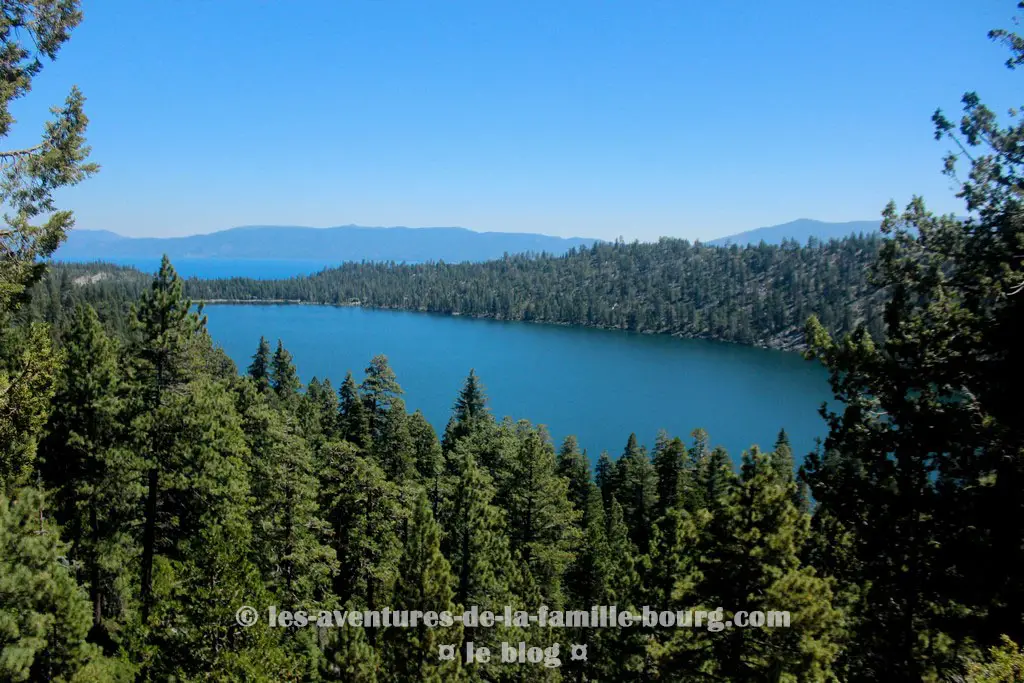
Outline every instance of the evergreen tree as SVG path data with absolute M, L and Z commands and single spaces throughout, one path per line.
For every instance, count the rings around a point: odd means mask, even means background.
M 802 512 L 809 512 L 810 508 L 809 494 L 806 482 L 796 478 L 793 452 L 786 429 L 781 429 L 776 440 L 771 457 L 773 465 L 784 482 L 791 483 L 795 482 L 796 486 L 793 497 L 794 503 Z
M 65 548 L 59 538 L 56 527 L 46 519 L 43 495 L 34 489 L 20 489 L 13 501 L 0 491 L 0 633 L 0 678 L 6 681 L 66 680 L 130 680 L 131 668 L 125 664 L 106 659 L 97 647 L 86 640 L 91 624 L 91 607 L 85 592 L 78 586 L 64 560 Z
M 62 188 L 75 185 L 99 170 L 98 165 L 86 161 L 90 151 L 83 138 L 89 121 L 83 110 L 84 97 L 77 87 L 72 87 L 63 106 L 52 110 L 54 118 L 45 124 L 41 143 L 27 148 L 0 151 L 3 181 L 0 185 L 0 205 L 4 206 L 3 225 L 0 232 L 0 329 L 6 325 L 6 315 L 25 301 L 30 287 L 40 279 L 46 268 L 45 260 L 57 249 L 74 223 L 72 211 L 57 209 L 52 193 Z M 28 95 L 46 60 L 53 61 L 82 18 L 79 3 L 73 0 L 56 3 L 37 0 L 16 0 L 6 4 L 0 23 L 0 50 L 3 54 L 3 84 L 0 88 L 0 140 L 11 135 L 15 120 L 10 108 L 14 102 Z M 46 218 L 41 224 L 33 225 L 33 220 Z
M 405 544 L 400 561 L 402 571 L 395 585 L 392 603 L 397 610 L 447 611 L 454 612 L 452 581 L 449 564 L 440 551 L 440 529 L 433 517 L 427 497 L 421 490 L 414 503 L 408 539 Z M 388 679 L 396 682 L 417 681 L 436 683 L 452 680 L 459 680 L 461 667 L 459 658 L 450 661 L 438 659 L 438 644 L 455 644 L 457 652 L 461 650 L 461 628 L 456 625 L 449 627 L 429 627 L 423 623 L 385 630 L 384 638 L 389 656 L 387 669 Z
M 146 495 L 142 545 L 141 584 L 142 618 L 145 623 L 152 605 L 153 568 L 158 542 L 158 512 L 165 494 L 161 489 L 161 475 L 173 471 L 170 465 L 175 442 L 184 436 L 172 429 L 165 413 L 172 400 L 180 404 L 181 391 L 190 378 L 198 374 L 198 352 L 201 345 L 211 346 L 200 309 L 192 312 L 192 302 L 184 296 L 182 282 L 165 255 L 158 273 L 131 312 L 136 337 L 132 349 L 134 394 L 137 414 L 133 424 L 138 450 L 146 460 Z
M 250 492 L 246 464 L 249 454 L 232 394 L 223 383 L 200 377 L 166 399 L 156 418 L 173 436 L 161 462 L 160 491 L 155 503 L 154 562 L 151 607 L 142 624 L 145 642 L 133 646 L 147 676 L 155 678 L 208 676 L 226 678 L 241 676 L 239 668 L 266 657 L 267 640 L 236 625 L 234 614 L 240 595 L 259 604 L 264 595 L 257 567 L 251 561 L 253 543 L 249 503 Z M 286 668 L 299 671 L 306 665 L 297 663 Z
M 126 570 L 135 560 L 130 521 L 137 515 L 136 503 L 142 494 L 138 462 L 122 445 L 124 436 L 121 424 L 123 407 L 122 381 L 115 343 L 106 335 L 93 308 L 87 304 L 77 309 L 74 323 L 64 340 L 66 359 L 52 403 L 53 411 L 42 446 L 41 471 L 45 482 L 54 492 L 56 515 L 70 544 L 69 558 L 83 569 L 80 579 L 88 585 L 95 628 L 103 628 L 105 613 L 125 603 Z
M 338 395 L 327 377 L 321 382 L 315 377 L 310 380 L 303 402 L 304 412 L 309 417 L 305 420 L 304 433 L 309 437 L 319 437 L 325 439 L 337 438 L 339 407 Z
M 774 446 L 771 459 L 773 466 L 776 470 L 779 476 L 783 481 L 790 482 L 794 481 L 794 463 L 793 454 L 788 435 L 783 428 L 779 433 Z
M 252 506 L 254 555 L 258 560 L 267 586 L 283 604 L 312 606 L 327 599 L 326 591 L 336 567 L 335 552 L 328 545 L 328 525 L 319 515 L 319 485 L 310 448 L 286 415 L 270 407 L 262 395 L 256 395 L 246 408 L 243 417 L 243 428 L 251 455 L 251 488 L 254 500 Z
M 349 372 L 339 390 L 339 414 L 338 421 L 339 437 L 363 449 L 369 448 L 371 442 L 370 417 L 351 372 Z
M 615 477 L 615 464 L 606 451 L 602 451 L 595 468 L 595 482 L 601 492 L 606 509 L 610 509 L 611 499 L 616 496 Z
M 519 444 L 509 488 L 501 502 L 508 514 L 510 535 L 514 552 L 519 553 L 535 579 L 542 599 L 549 605 L 561 604 L 561 576 L 573 557 L 580 533 L 576 525 L 580 515 L 573 507 L 568 498 L 568 481 L 557 474 L 554 450 L 542 434 L 527 423 L 520 423 L 519 428 Z
M 587 506 L 591 490 L 591 477 L 589 465 L 585 452 L 581 453 L 576 438 L 569 435 L 564 441 L 558 454 L 557 465 L 557 473 L 568 481 L 569 487 L 569 497 L 577 511 L 582 512 Z
M 862 328 L 837 339 L 819 318 L 807 323 L 808 354 L 826 365 L 840 410 L 822 410 L 831 428 L 822 453 L 807 457 L 803 471 L 816 501 L 830 523 L 848 532 L 853 544 L 839 557 L 827 558 L 841 584 L 861 584 L 866 588 L 851 648 L 860 653 L 850 676 L 913 680 L 961 675 L 962 667 L 956 652 L 970 640 L 984 647 L 996 646 L 1003 634 L 1018 642 L 1024 637 L 1024 582 L 1014 568 L 1024 559 L 1024 504 L 1019 493 L 1024 483 L 1024 428 L 1016 408 L 1024 360 L 1017 330 L 1022 316 L 1024 222 L 1020 189 L 1024 178 L 1023 123 L 1014 109 L 1005 123 L 973 93 L 964 94 L 961 121 L 951 121 L 939 110 L 934 116 L 936 139 L 951 139 L 956 151 L 946 157 L 944 168 L 964 199 L 966 220 L 932 214 L 917 197 L 900 213 L 892 202 L 883 213 L 884 244 L 871 275 L 885 296 L 884 335 L 872 335 Z M 1012 70 L 1024 63 L 1024 40 L 1014 32 L 994 31 L 989 35 L 1011 49 L 1007 64 Z M 958 169 L 964 159 L 969 171 Z
M 615 496 L 623 507 L 624 517 L 634 544 L 637 548 L 644 549 L 649 548 L 651 528 L 655 518 L 658 495 L 658 482 L 657 473 L 645 449 L 639 446 L 635 434 L 631 434 L 623 454 L 616 464 L 615 475 Z
M 689 473 L 685 469 L 687 450 L 679 438 L 671 439 L 663 432 L 659 434 L 652 460 L 657 478 L 657 503 L 654 509 L 653 518 L 659 519 L 667 514 L 669 510 L 679 506 L 681 493 L 690 488 L 685 484 L 684 479 Z
M 682 479 L 682 489 L 681 496 L 684 507 L 691 512 L 708 507 L 707 492 L 705 485 L 704 476 L 708 462 L 712 452 L 709 446 L 709 435 L 704 429 L 698 428 L 691 432 L 692 446 L 687 449 L 686 458 L 684 467 L 685 475 Z
M 450 562 L 455 588 L 452 602 L 465 608 L 476 605 L 479 609 L 497 612 L 514 603 L 512 588 L 516 582 L 514 566 L 505 530 L 503 511 L 494 504 L 495 491 L 489 475 L 477 465 L 468 440 L 461 440 L 451 455 L 453 470 L 450 494 L 441 507 L 439 517 L 444 532 L 441 549 Z M 498 652 L 502 642 L 511 642 L 520 635 L 509 625 L 497 624 L 491 628 L 466 627 L 464 639 Z M 503 664 L 494 662 L 467 667 L 466 673 L 473 680 L 500 679 L 509 675 Z
M 586 610 L 595 605 L 609 605 L 609 580 L 613 563 L 619 562 L 619 558 L 612 558 L 609 554 L 606 519 L 601 493 L 596 484 L 588 481 L 586 501 L 582 507 L 581 529 L 582 537 L 576 556 L 566 572 L 565 586 L 567 609 Z M 563 668 L 567 676 L 575 680 L 593 680 L 597 673 L 595 665 L 590 661 L 570 661 L 563 662 Z M 594 629 L 582 628 L 573 632 L 574 642 L 587 645 L 589 651 Z
M 334 595 L 343 603 L 351 602 L 361 607 L 372 609 L 385 604 L 398 574 L 398 562 L 402 547 L 399 534 L 407 515 L 401 504 L 399 487 L 389 480 L 374 461 L 358 454 L 354 446 L 343 441 L 326 445 L 321 476 L 321 507 L 332 530 L 331 542 L 339 563 L 333 582 Z
M 285 406 L 289 408 L 295 407 L 301 386 L 291 354 L 283 347 L 283 343 L 279 338 L 276 350 L 271 360 L 269 383 L 279 401 Z
M 405 405 L 401 398 L 394 398 L 390 408 L 379 420 L 379 432 L 374 441 L 372 451 L 378 463 L 392 481 L 402 482 L 416 474 L 415 445 L 408 428 L 408 416 L 405 410 Z
M 29 481 L 40 435 L 50 412 L 50 400 L 54 393 L 60 360 L 59 353 L 53 348 L 48 328 L 42 324 L 34 324 L 23 330 L 3 329 L 5 311 L 0 310 L 0 489 L 10 493 Z
M 786 675 L 807 680 L 826 680 L 832 675 L 831 664 L 838 652 L 842 616 L 832 605 L 832 593 L 828 583 L 802 564 L 800 558 L 809 533 L 809 519 L 793 502 L 794 485 L 781 477 L 771 458 L 755 448 L 744 454 L 742 480 L 730 496 L 729 504 L 720 512 L 729 515 L 724 537 L 716 543 L 723 561 L 708 565 L 704 572 L 706 576 L 712 571 L 724 572 L 713 583 L 705 585 L 704 596 L 725 608 L 724 618 L 731 619 L 733 609 L 770 611 L 784 605 L 791 614 L 791 628 L 727 629 L 711 637 L 715 672 L 729 680 L 761 680 L 768 675 Z
M 434 430 L 421 411 L 417 410 L 406 419 L 406 427 L 412 442 L 415 470 L 427 490 L 431 503 L 432 509 L 436 516 L 441 494 L 441 479 L 444 472 L 444 457 L 441 445 Z
M 451 562 L 456 587 L 454 601 L 465 606 L 477 605 L 482 607 L 502 606 L 501 600 L 505 598 L 509 582 L 506 573 L 511 562 L 507 540 L 505 536 L 502 511 L 493 505 L 495 493 L 489 476 L 479 468 L 468 445 L 464 442 L 457 445 L 453 458 L 456 469 L 452 496 L 443 507 L 441 516 L 445 532 L 442 546 Z
M 487 400 L 483 386 L 472 368 L 460 392 L 453 409 L 453 421 L 450 432 L 446 430 L 446 448 L 451 448 L 457 439 L 467 436 L 484 426 L 493 423 L 493 419 L 487 408 Z
M 337 628 L 330 631 L 331 642 L 327 649 L 331 660 L 325 667 L 328 680 L 337 680 L 349 683 L 377 683 L 378 679 L 377 672 L 380 665 L 378 654 L 368 642 L 364 628 Z
M 250 378 L 255 382 L 258 389 L 262 392 L 270 391 L 271 353 L 269 341 L 261 335 L 258 348 L 252 358 L 252 362 L 248 368 L 247 372 Z
M 628 609 L 632 611 L 638 603 L 642 589 L 641 577 L 637 566 L 640 560 L 640 555 L 630 539 L 629 529 L 625 521 L 623 508 L 613 496 L 607 518 L 607 553 L 610 569 L 607 580 L 608 604 L 616 606 L 619 610 Z M 595 656 L 592 670 L 597 673 L 596 680 L 636 680 L 646 668 L 646 638 L 639 628 L 608 628 L 596 630 L 593 636 Z
M 659 520 L 653 532 L 650 565 L 645 584 L 646 602 L 665 610 L 714 610 L 716 606 L 703 603 L 700 588 L 703 582 L 699 541 L 702 528 L 708 521 L 709 515 L 705 510 L 692 514 L 678 507 L 671 507 Z M 694 679 L 704 678 L 710 671 L 707 652 L 719 634 L 683 627 L 667 628 L 659 627 L 654 629 L 647 644 L 648 670 L 653 667 L 658 671 L 692 675 Z
M 365 377 L 360 387 L 362 397 L 367 410 L 371 436 L 376 438 L 382 428 L 384 416 L 392 407 L 395 400 L 401 397 L 403 392 L 397 381 L 396 375 L 388 363 L 387 357 L 383 355 L 377 355 L 372 359 L 370 364 L 365 371 Z

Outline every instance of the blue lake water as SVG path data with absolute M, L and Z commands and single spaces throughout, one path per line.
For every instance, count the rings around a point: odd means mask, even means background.
M 287 260 L 187 258 L 177 258 L 172 261 L 176 271 L 185 278 L 195 277 L 207 279 L 241 277 L 265 280 L 287 278 L 315 273 L 340 263 L 317 261 Z M 156 258 L 109 258 L 106 262 L 135 267 L 141 271 L 154 273 L 159 270 L 161 260 Z
M 485 383 L 492 413 L 547 425 L 556 442 L 574 433 L 593 461 L 603 449 L 617 457 L 631 432 L 650 447 L 660 428 L 686 439 L 696 426 L 708 430 L 713 443 L 725 446 L 735 459 L 753 443 L 769 449 L 782 426 L 788 431 L 798 460 L 814 447 L 815 437 L 824 437 L 827 429 L 816 408 L 830 397 L 825 370 L 795 354 L 714 342 L 560 326 L 481 320 L 416 313 L 305 305 L 207 305 L 209 332 L 244 372 L 262 334 L 274 344 L 280 338 L 291 353 L 304 383 L 314 376 L 330 379 L 337 389 L 349 369 L 359 382 L 372 355 L 386 354 L 404 390 L 409 411 L 420 408 L 439 432 L 443 430 L 458 392 L 471 367 Z

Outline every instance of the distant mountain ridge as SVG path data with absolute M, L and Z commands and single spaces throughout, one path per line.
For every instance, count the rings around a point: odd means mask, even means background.
M 423 263 L 428 261 L 477 262 L 501 258 L 505 253 L 544 252 L 560 256 L 574 247 L 588 247 L 601 240 L 580 237 L 566 238 L 530 233 L 478 232 L 458 227 L 369 227 L 348 225 L 325 228 L 298 226 L 242 226 L 206 234 L 178 237 L 128 237 L 104 230 L 71 230 L 67 241 L 54 254 L 54 260 L 77 262 L 97 260 L 119 261 L 154 260 L 166 253 L 172 260 L 188 259 L 317 262 L 327 266 L 354 261 Z M 759 228 L 712 240 L 706 244 L 717 246 L 757 244 L 761 241 L 775 246 L 788 238 L 804 245 L 811 236 L 824 241 L 864 233 L 878 233 L 880 220 L 833 223 L 807 219 L 799 219 L 783 224 Z
M 779 245 L 783 240 L 790 239 L 795 240 L 801 244 L 806 244 L 808 238 L 813 237 L 823 241 L 842 238 L 861 233 L 868 234 L 880 232 L 881 220 L 840 222 L 826 222 L 810 219 L 802 218 L 783 224 L 759 228 L 709 241 L 709 245 L 724 246 L 735 244 L 741 246 L 751 244 L 755 245 L 763 241 L 768 244 Z
M 103 230 L 71 230 L 67 240 L 52 257 L 56 260 L 74 261 L 159 258 L 165 253 L 172 259 L 232 259 L 318 261 L 328 265 L 350 261 L 444 262 L 481 261 L 500 258 L 506 253 L 543 252 L 560 255 L 575 247 L 588 247 L 599 240 L 588 238 L 566 238 L 526 233 L 479 232 L 457 227 L 408 228 L 404 227 L 376 228 L 350 225 L 326 228 L 295 226 L 243 226 L 207 234 L 168 238 L 127 237 Z

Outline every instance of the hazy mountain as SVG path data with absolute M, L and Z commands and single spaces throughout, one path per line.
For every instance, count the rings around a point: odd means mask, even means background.
M 769 244 L 779 244 L 785 239 L 793 239 L 804 245 L 811 236 L 824 241 L 834 238 L 842 238 L 854 234 L 879 232 L 881 220 L 833 223 L 807 219 L 799 219 L 784 224 L 759 228 L 724 237 L 708 242 L 708 244 L 724 246 L 730 244 L 744 245 L 749 244 L 757 244 L 763 241 Z
M 142 259 L 160 258 L 165 253 L 172 259 L 232 259 L 316 261 L 329 264 L 351 261 L 375 261 L 418 262 L 442 260 L 448 262 L 479 261 L 503 257 L 504 253 L 541 252 L 561 254 L 573 247 L 589 246 L 597 240 L 586 238 L 565 238 L 525 233 L 476 232 L 454 227 L 417 228 L 398 227 L 376 228 L 353 226 L 315 228 L 292 226 L 245 226 L 207 234 L 184 237 L 154 238 L 124 237 L 108 231 L 71 230 L 67 240 L 54 255 L 54 259 L 68 261 Z

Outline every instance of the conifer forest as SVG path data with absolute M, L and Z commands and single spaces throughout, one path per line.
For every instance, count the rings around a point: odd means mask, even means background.
M 76 87 L 53 109 L 36 146 L 0 150 L 4 219 L 0 226 L 0 681 L 341 681 L 359 683 L 566 681 L 1023 681 L 1024 673 L 1024 426 L 1020 388 L 1024 383 L 1024 127 L 1016 110 L 1004 116 L 967 92 L 959 113 L 934 113 L 938 167 L 958 189 L 963 218 L 933 214 L 921 198 L 884 207 L 882 234 L 800 244 L 718 247 L 669 237 L 653 243 L 603 242 L 562 255 L 522 254 L 482 263 L 353 263 L 286 280 L 183 279 L 166 257 L 156 275 L 109 264 L 52 263 L 49 259 L 75 223 L 64 189 L 84 193 L 98 172 L 87 142 L 89 103 Z M 368 358 L 341 381 L 300 379 L 286 339 L 252 339 L 251 363 L 239 368 L 209 336 L 203 300 L 326 303 L 629 330 L 787 349 L 826 367 L 835 401 L 821 411 L 828 435 L 814 453 L 795 453 L 783 428 L 774 443 L 728 454 L 700 426 L 647 443 L 624 432 L 621 453 L 586 454 L 572 436 L 554 444 L 545 426 L 492 414 L 484 377 L 469 367 L 442 434 L 426 420 L 383 354 Z M 243 605 L 314 610 L 541 610 L 633 609 L 790 612 L 787 628 L 558 627 L 519 624 L 344 628 L 241 626 L 235 612 Z M 83 19 L 78 0 L 5 0 L 0 15 L 0 139 L 6 143 L 16 123 L 11 107 L 27 97 Z M 464 660 L 467 642 L 499 653 L 504 642 L 562 646 L 559 667 Z M 1024 36 L 997 28 L 988 38 L 1004 46 L 1008 70 L 1024 66 Z M 569 643 L 586 645 L 586 659 L 570 658 Z M 445 644 L 454 644 L 455 658 L 437 656 Z

